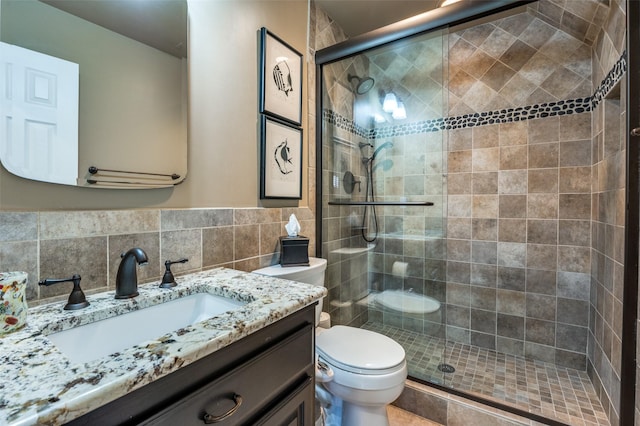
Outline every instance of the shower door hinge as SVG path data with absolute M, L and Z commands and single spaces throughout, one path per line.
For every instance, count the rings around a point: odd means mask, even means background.
M 640 136 L 640 127 L 635 127 L 637 128 L 632 129 L 630 133 L 632 137 L 633 136 Z

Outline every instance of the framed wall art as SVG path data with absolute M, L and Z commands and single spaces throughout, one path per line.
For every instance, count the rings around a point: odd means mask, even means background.
M 302 129 L 291 125 L 284 121 L 261 115 L 261 158 L 260 167 L 261 171 L 260 188 L 260 195 L 262 199 L 276 198 L 281 199 L 302 199 Z
M 270 115 L 300 126 L 302 121 L 302 55 L 278 37 L 263 27 L 260 31 L 260 113 Z

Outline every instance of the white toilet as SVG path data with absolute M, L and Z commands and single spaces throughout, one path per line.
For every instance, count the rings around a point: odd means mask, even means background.
M 407 374 L 404 349 L 395 341 L 381 334 L 357 328 L 338 325 L 326 330 L 317 329 L 316 338 L 316 350 L 319 362 L 329 367 L 332 372 L 322 375 L 321 384 L 339 403 L 333 405 L 342 406 L 341 419 L 337 424 L 348 425 L 389 426 L 386 406 L 397 398 L 402 392 Z M 255 273 L 317 285 L 324 285 L 324 278 L 326 267 L 326 259 L 309 258 L 310 266 L 294 267 L 283 267 L 276 265 L 253 271 Z M 322 307 L 321 299 L 316 309 L 316 327 L 319 323 Z

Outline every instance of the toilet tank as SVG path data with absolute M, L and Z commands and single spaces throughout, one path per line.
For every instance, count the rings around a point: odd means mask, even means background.
M 311 284 L 319 286 L 324 286 L 324 280 L 327 263 L 326 259 L 309 257 L 310 266 L 305 266 L 283 267 L 279 264 L 263 268 L 253 271 L 255 273 L 280 278 Z
M 309 257 L 310 266 L 283 267 L 279 264 L 263 268 L 253 271 L 253 273 L 285 279 L 320 286 L 325 286 L 324 280 L 327 263 L 326 259 Z M 320 299 L 316 308 L 315 317 L 316 326 L 320 325 L 320 320 L 323 304 L 323 299 Z

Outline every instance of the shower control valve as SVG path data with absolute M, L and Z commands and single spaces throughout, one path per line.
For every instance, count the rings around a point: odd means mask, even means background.
M 358 185 L 358 192 L 361 192 L 361 182 L 360 180 L 356 180 L 355 177 L 352 172 L 348 171 L 344 173 L 343 181 L 343 185 L 345 190 L 348 194 L 352 193 L 354 189 L 356 184 Z

